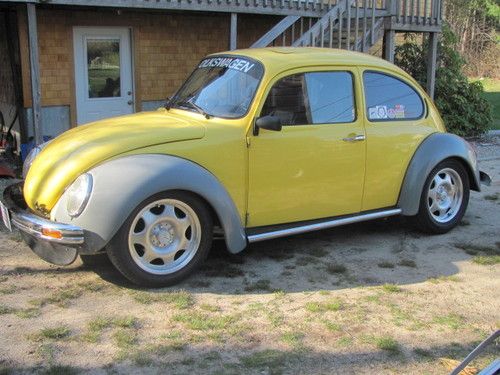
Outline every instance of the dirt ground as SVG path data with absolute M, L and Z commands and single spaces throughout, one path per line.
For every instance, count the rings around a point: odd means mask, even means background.
M 83 265 L 80 260 L 65 268 L 50 265 L 37 258 L 15 233 L 0 232 L 0 373 L 95 374 L 119 373 L 146 374 L 166 373 L 195 374 L 449 374 L 451 360 L 460 360 L 480 342 L 500 326 L 500 146 L 498 140 L 480 143 L 481 168 L 492 176 L 493 184 L 479 193 L 472 193 L 468 210 L 460 226 L 446 235 L 430 236 L 416 232 L 402 217 L 375 221 L 251 245 L 241 256 L 229 256 L 220 242 L 216 243 L 207 263 L 197 274 L 176 287 L 159 290 L 140 290 L 127 283 L 103 256 L 95 259 L 95 266 Z M 494 346 L 473 365 L 482 367 L 500 355 Z

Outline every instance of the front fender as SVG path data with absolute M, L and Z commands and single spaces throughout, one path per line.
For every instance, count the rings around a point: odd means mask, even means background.
M 79 217 L 71 218 L 66 211 L 67 195 L 63 194 L 54 208 L 51 215 L 53 219 L 59 222 L 76 225 L 84 229 L 86 233 L 86 240 L 92 243 L 91 247 L 97 250 L 102 249 L 116 233 L 133 210 L 145 199 L 157 193 L 169 190 L 183 190 L 192 192 L 204 198 L 214 209 L 224 230 L 226 243 L 230 252 L 236 253 L 244 249 L 247 244 L 246 236 L 236 206 L 226 190 L 214 175 L 199 165 L 185 159 L 169 155 L 153 154 L 143 154 L 123 157 L 108 161 L 92 169 L 88 173 L 92 174 L 94 186 L 87 206 Z
M 442 161 L 449 158 L 455 158 L 464 162 L 470 179 L 470 186 L 472 190 L 480 191 L 480 173 L 477 166 L 477 160 L 476 155 L 470 144 L 460 137 L 449 133 L 433 133 L 426 138 L 420 145 L 416 151 L 408 167 L 399 196 L 398 205 L 402 210 L 402 214 L 408 216 L 416 215 L 418 212 L 421 194 L 427 177 L 434 167 Z

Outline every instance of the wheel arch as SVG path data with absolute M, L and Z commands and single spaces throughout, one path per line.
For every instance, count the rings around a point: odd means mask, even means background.
M 426 138 L 420 145 L 415 152 L 409 164 L 402 184 L 398 201 L 398 207 L 402 209 L 402 214 L 406 216 L 413 216 L 417 214 L 419 209 L 419 204 L 423 188 L 427 177 L 434 167 L 445 160 L 452 159 L 459 161 L 464 167 L 469 177 L 470 190 L 480 191 L 479 171 L 477 167 L 476 155 L 470 144 L 460 137 L 449 133 L 433 133 Z
M 247 245 L 246 235 L 237 208 L 229 194 L 219 180 L 211 173 L 201 166 L 191 161 L 176 156 L 155 154 L 141 154 L 122 157 L 108 161 L 92 169 L 88 173 L 92 174 L 94 183 L 93 190 L 87 206 L 78 218 L 70 218 L 65 210 L 67 197 L 64 193 L 54 208 L 54 217 L 57 221 L 71 223 L 85 229 L 86 240 L 95 251 L 102 249 L 113 237 L 133 210 L 142 202 L 152 195 L 166 191 L 174 190 L 187 192 L 196 196 L 206 204 L 214 219 L 214 223 L 218 221 L 224 232 L 226 244 L 230 252 L 235 253 L 242 251 Z

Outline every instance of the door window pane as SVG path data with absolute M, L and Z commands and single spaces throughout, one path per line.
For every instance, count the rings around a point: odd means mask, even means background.
M 88 92 L 89 98 L 110 97 L 120 97 L 120 44 L 118 39 L 87 39 L 87 56 L 88 78 Z
M 313 124 L 340 123 L 346 123 L 353 122 L 355 118 L 353 84 L 353 79 L 351 74 L 347 72 L 314 72 L 306 74 L 307 91 Z
M 271 89 L 261 112 L 261 116 L 270 115 L 279 116 L 283 125 L 303 125 L 311 123 L 310 113 L 305 96 L 306 95 L 304 74 L 297 74 L 285 77 L 276 82 Z
M 396 78 L 381 73 L 369 72 L 365 72 L 363 76 L 368 119 L 371 121 L 393 121 L 415 119 L 421 118 L 423 114 L 424 110 L 423 102 L 420 96 L 411 86 Z

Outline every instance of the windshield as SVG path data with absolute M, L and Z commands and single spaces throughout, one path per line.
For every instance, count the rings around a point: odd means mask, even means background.
M 238 118 L 244 116 L 248 111 L 263 73 L 263 68 L 261 64 L 248 58 L 222 56 L 203 59 L 195 70 L 168 104 L 168 107 L 174 107 L 199 112 L 204 115 L 226 118 Z

